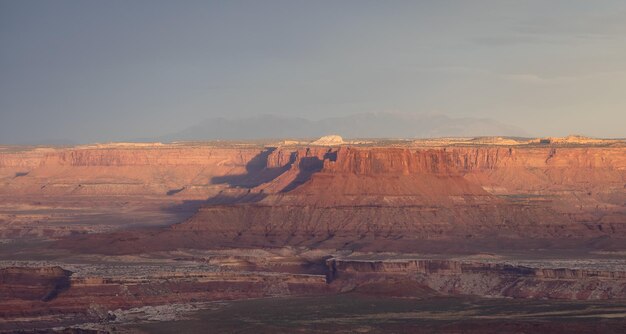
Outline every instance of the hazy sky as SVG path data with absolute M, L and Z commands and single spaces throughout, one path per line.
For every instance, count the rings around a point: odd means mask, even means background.
M 51 1 L 0 0 L 0 143 L 68 139 L 81 142 L 115 140 L 155 136 L 179 130 L 214 116 L 239 117 L 261 114 L 303 116 L 311 119 L 365 112 L 396 111 L 407 113 L 440 113 L 455 117 L 486 117 L 519 126 L 534 135 L 566 135 L 572 133 L 608 137 L 626 137 L 626 1 L 585 0 L 403 1 L 131 1 Z

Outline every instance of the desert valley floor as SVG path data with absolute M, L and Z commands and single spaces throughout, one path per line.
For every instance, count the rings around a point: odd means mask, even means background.
M 626 141 L 570 137 L 545 139 L 497 138 L 409 140 L 234 142 L 151 144 L 128 143 L 59 147 L 0 146 L 0 331 L 117 332 L 223 332 L 262 333 L 325 332 L 564 333 L 581 332 L 626 333 Z

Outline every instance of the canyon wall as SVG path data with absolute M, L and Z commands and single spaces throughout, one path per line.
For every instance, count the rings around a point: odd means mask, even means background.
M 265 245 L 316 245 L 320 247 L 354 247 L 358 249 L 396 251 L 419 251 L 432 246 L 420 241 L 439 240 L 451 241 L 453 248 L 459 246 L 454 240 L 489 248 L 519 247 L 622 247 L 626 234 L 626 150 L 622 148 L 579 148 L 559 147 L 501 148 L 497 147 L 404 148 L 341 147 L 336 149 L 299 150 L 290 169 L 282 175 L 258 187 L 264 196 L 250 203 L 205 206 L 185 223 L 173 226 L 171 232 L 192 232 L 201 235 L 217 234 L 222 243 Z M 300 174 L 306 176 L 294 188 L 281 178 L 288 174 L 293 183 Z M 284 166 L 284 160 L 271 162 L 271 166 Z M 272 156 L 287 156 L 278 149 Z
M 266 148 L 260 146 L 220 147 L 205 145 L 142 145 L 131 144 L 68 148 L 0 148 L 0 195 L 10 192 L 45 194 L 45 188 L 58 184 L 70 186 L 113 183 L 131 186 L 139 184 L 157 185 L 165 189 L 222 184 L 236 181 L 221 177 L 232 175 L 254 177 L 272 170 L 282 172 L 249 183 L 254 187 L 270 181 L 291 169 L 300 173 L 321 174 L 346 174 L 362 176 L 431 175 L 444 177 L 461 176 L 478 184 L 492 193 L 513 194 L 520 192 L 577 190 L 581 191 L 593 188 L 611 190 L 619 189 L 623 195 L 626 158 L 625 147 L 453 147 L 427 148 L 404 147 Z
M 110 277 L 95 276 L 89 277 L 74 277 L 72 273 L 58 267 L 46 268 L 12 267 L 0 269 L 0 331 L 4 330 L 31 329 L 36 327 L 62 323 L 66 320 L 70 323 L 115 320 L 112 311 L 146 306 L 243 299 L 281 296 L 323 294 L 332 292 L 324 275 L 310 275 L 263 273 L 223 272 L 215 270 L 184 273 L 163 269 L 158 272 L 145 271 L 141 276 L 129 274 Z
M 24 300 L 31 300 L 47 302 L 55 298 L 61 292 L 67 290 L 70 286 L 70 280 L 71 272 L 57 266 L 55 267 L 25 268 L 15 267 L 0 268 L 0 299 L 4 301 L 15 299 Z
M 601 299 L 626 299 L 626 272 L 615 269 L 609 270 L 559 268 L 535 268 L 517 264 L 497 263 L 489 263 L 473 261 L 419 259 L 413 260 L 382 260 L 374 261 L 343 259 L 329 259 L 327 263 L 329 270 L 329 280 L 339 289 L 366 289 L 368 285 L 375 284 L 379 286 L 393 284 L 398 284 L 410 287 L 416 286 L 449 295 L 472 295 L 492 297 L 539 298 L 580 300 Z M 410 294 L 410 290 L 403 293 Z
M 97 202 L 99 208 L 114 202 L 113 211 L 128 201 L 170 203 L 197 202 L 187 210 L 197 213 L 183 223 L 164 229 L 155 237 L 138 236 L 144 248 L 173 246 L 190 235 L 201 236 L 186 244 L 202 248 L 226 245 L 281 246 L 288 245 L 343 247 L 372 250 L 414 251 L 431 247 L 430 241 L 450 241 L 452 247 L 463 246 L 453 240 L 487 247 L 564 247 L 621 248 L 626 237 L 626 148 L 622 146 L 469 146 L 425 147 L 406 145 L 383 147 L 356 146 L 266 147 L 251 145 L 212 146 L 197 144 L 143 145 L 120 144 L 59 149 L 42 148 L 30 149 L 4 148 L 0 154 L 0 196 L 5 202 L 30 203 L 49 201 L 51 206 L 76 201 L 76 206 L 87 206 L 85 200 Z M 0 221 L 29 222 L 28 218 L 0 214 Z M 119 245 L 118 251 L 136 249 L 137 245 Z
M 250 171 L 264 170 L 266 161 L 261 158 L 267 150 L 260 145 L 211 145 L 177 144 L 164 145 L 148 144 L 109 144 L 67 148 L 44 148 L 0 147 L 0 239 L 56 239 L 70 235 L 104 232 L 140 226 L 162 226 L 179 222 L 195 212 L 200 204 L 226 190 L 238 192 L 229 185 L 230 179 L 245 175 Z
M 59 196 L 63 195 L 80 196 L 98 195 L 121 196 L 129 195 L 172 196 L 204 199 L 215 194 L 220 184 L 211 181 L 217 176 L 245 174 L 247 169 L 261 169 L 265 167 L 265 161 L 253 159 L 265 150 L 261 147 L 225 148 L 206 146 L 178 145 L 134 146 L 105 146 L 99 147 L 83 147 L 62 149 L 0 150 L 0 195 L 21 196 Z

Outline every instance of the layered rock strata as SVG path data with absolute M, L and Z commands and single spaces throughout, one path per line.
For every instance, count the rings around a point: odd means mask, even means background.
M 389 285 L 404 286 L 403 295 L 412 294 L 411 287 L 417 286 L 416 290 L 427 289 L 448 295 L 472 295 L 488 297 L 537 298 L 580 300 L 609 299 L 626 299 L 626 271 L 610 270 L 558 268 L 540 268 L 508 263 L 490 263 L 471 261 L 421 259 L 411 260 L 377 260 L 329 259 L 327 263 L 329 270 L 329 281 L 340 289 L 352 289 L 368 291 L 368 286 L 375 285 L 382 291 L 381 286 Z
M 337 149 L 308 149 L 298 151 L 290 169 L 273 180 L 257 187 L 264 197 L 253 201 L 205 206 L 186 222 L 174 226 L 165 234 L 192 233 L 211 239 L 214 235 L 223 243 L 265 245 L 294 245 L 361 248 L 369 250 L 404 251 L 423 251 L 420 240 L 459 240 L 478 247 L 482 244 L 489 248 L 519 247 L 620 247 L 626 236 L 626 157 L 624 149 L 538 148 L 517 149 L 501 148 L 453 148 L 431 149 L 341 147 Z M 283 166 L 285 154 L 279 151 L 270 154 L 268 165 Z
M 389 147 L 347 146 L 335 147 L 289 147 L 233 146 L 173 145 L 138 146 L 128 145 L 58 149 L 4 150 L 0 157 L 0 195 L 6 203 L 13 202 L 53 206 L 72 201 L 75 208 L 98 202 L 98 207 L 122 208 L 127 216 L 148 210 L 125 207 L 126 203 L 156 201 L 156 211 L 166 212 L 163 203 L 180 204 L 191 199 L 197 203 L 183 207 L 192 212 L 203 200 L 208 202 L 193 217 L 181 224 L 148 233 L 129 233 L 126 237 L 100 236 L 113 252 L 132 252 L 176 247 L 265 246 L 290 245 L 371 250 L 422 251 L 439 247 L 438 251 L 489 248 L 558 248 L 623 249 L 626 235 L 626 148 L 620 145 L 576 147 L 554 145 L 422 147 L 409 145 Z M 0 219 L 9 229 L 6 235 L 20 235 L 21 222 L 30 220 L 26 216 L 0 213 Z M 89 240 L 89 250 L 105 251 L 98 241 Z M 80 234 L 80 228 L 71 231 L 55 230 L 49 235 Z M 432 241 L 449 241 L 448 245 L 433 245 Z M 176 221 L 162 218 L 163 223 Z

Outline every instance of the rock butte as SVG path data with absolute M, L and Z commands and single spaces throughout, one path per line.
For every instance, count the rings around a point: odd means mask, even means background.
M 0 312 L 6 319 L 72 311 L 83 319 L 106 318 L 106 312 L 81 312 L 95 302 L 108 310 L 180 302 L 286 295 L 321 294 L 354 291 L 421 296 L 464 294 L 498 297 L 578 299 L 626 299 L 626 264 L 618 259 L 626 250 L 626 143 L 618 140 L 607 141 L 576 137 L 563 139 L 525 140 L 510 138 L 446 139 L 415 141 L 364 141 L 338 145 L 340 138 L 330 138 L 304 146 L 301 141 L 273 143 L 229 143 L 113 144 L 63 148 L 0 147 L 0 236 L 13 240 L 52 240 L 37 250 L 41 252 L 57 252 L 132 263 L 121 270 L 73 263 L 46 265 L 38 260 L 29 265 L 15 260 L 9 251 L 2 259 L 16 262 L 0 272 L 4 285 Z M 10 291 L 28 291 L 20 282 L 35 282 L 41 289 L 15 295 Z M 555 263 L 557 255 L 576 262 Z M 155 261 L 155 272 L 144 262 Z M 589 260 L 590 253 L 602 260 Z

